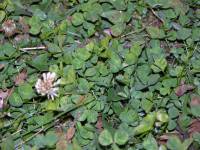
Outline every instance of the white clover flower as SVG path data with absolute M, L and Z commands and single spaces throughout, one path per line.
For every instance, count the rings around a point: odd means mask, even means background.
M 15 20 L 7 20 L 2 24 L 2 28 L 5 33 L 6 36 L 9 37 L 15 34 L 16 32 L 16 25 L 14 21 Z
M 57 86 L 60 82 L 61 81 L 56 79 L 56 74 L 54 73 L 49 72 L 47 73 L 43 73 L 42 75 L 43 79 L 38 79 L 35 86 L 36 89 L 38 94 L 42 94 L 40 95 L 45 96 L 45 94 L 48 98 L 49 99 L 51 98 L 53 101 L 54 97 L 58 96 L 57 93 L 59 88 Z

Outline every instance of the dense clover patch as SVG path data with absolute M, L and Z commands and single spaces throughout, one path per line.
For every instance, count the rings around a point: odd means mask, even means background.
M 0 5 L 0 99 L 0 145 L 2 150 L 11 149 L 58 149 L 79 150 L 112 149 L 116 150 L 125 149 L 129 150 L 142 149 L 150 150 L 181 149 L 200 149 L 200 130 L 199 125 L 200 109 L 200 42 L 200 4 L 198 0 L 95 0 L 4 0 Z

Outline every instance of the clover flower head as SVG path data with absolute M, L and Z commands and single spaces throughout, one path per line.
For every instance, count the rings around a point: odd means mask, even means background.
M 52 99 L 53 101 L 54 97 L 55 97 L 59 96 L 57 94 L 59 88 L 57 86 L 59 85 L 60 81 L 61 80 L 57 80 L 56 75 L 57 74 L 49 72 L 47 73 L 43 73 L 42 75 L 42 79 L 38 79 L 35 86 L 36 89 L 38 94 L 42 94 L 40 95 L 45 96 L 45 95 L 49 98 L 47 99 Z
M 8 20 L 4 21 L 4 23 L 2 24 L 2 28 L 5 33 L 6 36 L 9 37 L 15 34 L 16 32 L 16 25 L 14 21 L 15 20 Z

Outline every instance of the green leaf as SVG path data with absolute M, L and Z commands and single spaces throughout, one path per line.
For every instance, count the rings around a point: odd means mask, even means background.
M 127 123 L 128 124 L 132 124 L 136 122 L 136 120 L 137 122 L 139 118 L 137 112 L 132 109 L 128 110 L 127 109 L 125 110 L 121 113 L 119 117 L 121 121 Z
M 126 131 L 119 129 L 115 132 L 114 137 L 114 142 L 119 145 L 125 145 L 128 140 L 129 137 Z
M 167 66 L 167 62 L 165 58 L 157 58 L 157 60 L 156 58 L 154 63 L 151 67 L 155 73 L 157 73 L 161 71 L 164 72 Z
M 75 58 L 73 59 L 72 60 L 72 65 L 73 65 L 75 69 L 82 69 L 80 68 L 84 67 L 85 63 L 84 60 L 76 58 Z
M 95 123 L 96 122 L 98 118 L 98 114 L 97 111 L 91 110 L 89 112 L 88 110 L 87 118 L 88 122 Z
M 192 30 L 188 28 L 180 28 L 182 29 L 178 30 L 177 35 L 177 39 L 181 40 L 185 40 L 191 36 L 192 32 Z
M 112 54 L 112 55 L 109 61 L 110 69 L 111 72 L 114 73 L 118 72 L 121 68 L 122 66 L 120 57 L 116 54 Z
M 83 126 L 79 123 L 77 123 L 77 128 L 79 133 L 82 138 L 87 139 L 93 139 L 94 137 L 94 133 L 89 129 L 87 128 L 89 127 Z
M 48 49 L 49 52 L 53 54 L 55 54 L 61 52 L 62 52 L 61 48 L 57 45 L 53 43 L 48 42 L 44 43 L 47 45 Z
M 147 27 L 146 29 L 151 38 L 156 39 L 161 39 L 165 37 L 165 32 L 161 29 L 157 27 L 154 27 L 150 26 L 152 27 Z
M 111 27 L 111 32 L 113 36 L 117 36 L 121 35 L 126 27 L 127 26 L 123 23 L 118 23 L 114 25 Z
M 111 2 L 113 6 L 118 10 L 125 10 L 126 8 L 126 6 L 125 1 L 119 0 L 109 0 L 110 4 Z
M 135 64 L 137 62 L 138 58 L 140 55 L 142 51 L 142 49 L 138 43 L 137 43 L 133 45 L 128 53 L 126 54 L 125 59 L 126 63 L 130 65 L 133 64 Z
M 169 120 L 168 127 L 167 127 L 169 131 L 170 129 L 170 131 L 175 129 L 177 125 L 176 123 L 177 122 L 173 120 Z
M 92 4 L 88 3 L 84 5 L 81 5 L 84 7 L 81 7 L 85 10 L 83 11 L 86 11 L 84 14 L 85 19 L 90 21 L 93 22 L 97 21 L 99 19 L 100 15 L 103 11 L 102 6 L 100 4 L 96 3 Z
M 191 111 L 192 115 L 194 115 L 196 117 L 200 117 L 200 106 L 198 105 L 194 106 L 191 106 Z
M 39 32 L 40 34 L 41 24 L 39 17 L 35 16 L 34 16 L 28 21 L 30 22 L 28 22 L 31 27 L 32 28 L 28 31 L 32 34 L 35 35 L 37 35 Z
M 5 12 L 1 10 L 0 13 L 0 23 L 3 21 L 6 15 L 6 13 Z
M 77 57 L 85 61 L 91 57 L 91 53 L 85 48 L 80 48 L 78 49 L 77 49 L 76 53 L 76 57 Z
M 158 150 L 158 145 L 155 139 L 152 135 L 150 135 L 147 137 L 148 138 L 144 140 L 143 145 L 146 150 Z
M 185 141 L 183 143 L 184 150 L 188 150 L 189 146 L 192 144 L 193 140 L 192 138 L 187 138 L 189 139 L 185 139 Z
M 75 83 L 76 79 L 76 73 L 73 66 L 67 66 L 63 68 L 63 77 L 61 81 L 63 81 L 60 83 L 64 84 L 68 84 Z
M 187 15 L 180 15 L 179 18 L 180 24 L 183 26 L 190 22 L 190 21 Z
M 170 137 L 167 142 L 167 147 L 171 150 L 181 150 L 184 149 L 182 150 L 186 149 L 183 147 L 181 142 L 179 138 L 175 136 L 171 137 Z
M 175 118 L 179 116 L 179 110 L 175 107 L 170 107 L 168 111 L 169 117 L 171 118 Z
M 1 150 L 14 150 L 15 148 L 15 143 L 13 139 L 12 135 L 9 134 L 9 136 L 8 134 L 6 139 L 4 139 L 4 143 L 3 141 L 0 146 L 1 146 Z
M 12 93 L 12 94 L 9 98 L 9 102 L 11 106 L 15 107 L 19 107 L 23 105 L 23 103 L 22 99 L 18 93 L 16 92 Z
M 96 69 L 94 68 L 88 68 L 85 72 L 85 76 L 94 76 L 96 73 Z
M 113 139 L 111 133 L 106 129 L 104 129 L 100 134 L 98 139 L 100 144 L 104 146 L 107 146 L 113 143 Z
M 35 10 L 34 8 L 33 15 L 34 16 L 35 16 L 39 18 L 40 20 L 44 20 L 48 17 L 47 16 L 41 9 L 37 8 Z
M 58 139 L 58 138 L 55 132 L 54 131 L 51 131 L 47 132 L 47 133 L 44 138 L 44 140 L 45 144 L 49 147 L 53 147 L 56 143 Z
M 141 104 L 142 110 L 143 108 L 146 113 L 150 112 L 153 106 L 153 103 L 150 101 L 146 99 L 143 99 L 141 102 Z
M 199 145 L 200 143 L 200 133 L 196 132 L 198 133 L 194 133 L 193 136 L 194 141 L 198 142 Z
M 81 25 L 84 21 L 84 18 L 82 13 L 74 13 L 72 16 L 72 21 L 73 25 L 77 26 Z
M 200 28 L 193 28 L 192 31 L 192 39 L 195 41 L 200 41 Z
M 35 146 L 39 148 L 43 148 L 45 146 L 44 135 L 40 134 L 38 135 L 33 139 L 34 143 Z
M 164 122 L 164 123 L 169 121 L 169 119 L 168 115 L 165 111 L 161 110 L 160 110 L 156 112 L 156 117 L 158 121 Z
M 48 54 L 46 53 L 44 54 L 42 54 L 35 57 L 30 63 L 30 65 L 31 65 L 37 69 L 41 71 L 47 70 L 48 68 L 48 62 L 47 64 L 48 58 Z
M 84 78 L 80 78 L 78 79 L 79 83 L 78 88 L 81 93 L 85 93 L 89 92 L 90 87 L 90 83 L 85 79 Z
M 134 132 L 136 135 L 144 133 L 153 129 L 154 121 L 155 123 L 156 116 L 155 112 L 154 112 L 147 114 L 147 116 L 145 116 L 138 126 L 134 128 Z
M 124 17 L 125 17 L 122 11 L 112 10 L 104 12 L 100 15 L 105 18 L 106 18 L 110 21 L 115 24 L 118 23 L 123 23 L 125 19 Z
M 86 30 L 87 29 L 88 36 L 92 36 L 95 32 L 96 30 L 95 29 L 95 25 L 91 23 L 85 22 L 84 21 L 83 26 Z
M 18 88 L 18 92 L 22 99 L 29 100 L 33 97 L 34 93 L 34 92 L 31 85 L 27 83 L 24 84 L 19 86 Z
M 6 44 L 2 44 L 0 48 L 0 52 L 1 54 L 1 50 L 4 54 L 4 55 L 10 58 L 15 54 L 16 54 L 16 50 L 13 46 L 13 45 L 9 43 L 4 43 Z

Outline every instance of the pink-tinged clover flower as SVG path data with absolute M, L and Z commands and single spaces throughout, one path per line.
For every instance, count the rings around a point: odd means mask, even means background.
M 58 96 L 57 93 L 59 89 L 57 86 L 59 85 L 60 81 L 61 80 L 57 80 L 56 75 L 57 74 L 49 72 L 47 73 L 43 73 L 42 75 L 42 79 L 38 79 L 35 86 L 36 89 L 38 94 L 41 94 L 43 96 L 47 96 L 49 100 L 50 99 L 54 100 L 54 98 Z
M 15 20 L 7 20 L 2 24 L 2 28 L 5 33 L 5 36 L 9 37 L 15 34 L 16 32 L 16 25 L 14 21 Z

